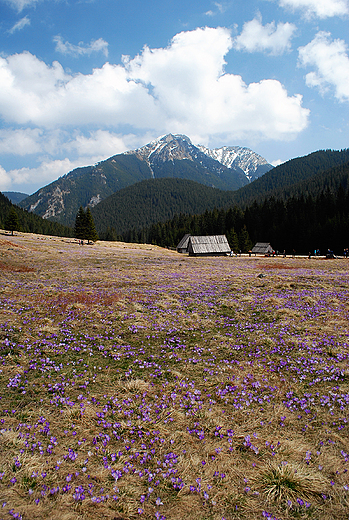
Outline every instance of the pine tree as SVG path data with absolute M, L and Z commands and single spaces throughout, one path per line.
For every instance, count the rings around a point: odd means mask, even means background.
M 84 210 L 82 206 L 81 205 L 76 216 L 75 223 L 74 231 L 75 237 L 79 239 L 79 240 L 83 240 L 86 239 L 86 216 Z
M 89 241 L 87 242 L 90 243 L 90 241 L 94 242 L 98 239 L 98 235 L 96 230 L 95 227 L 94 221 L 89 207 L 88 207 L 85 214 L 85 218 L 86 234 L 85 238 Z
M 16 211 L 14 207 L 12 205 L 9 212 L 9 213 L 5 221 L 5 229 L 11 232 L 12 237 L 14 231 L 18 231 L 20 230 L 19 219 Z

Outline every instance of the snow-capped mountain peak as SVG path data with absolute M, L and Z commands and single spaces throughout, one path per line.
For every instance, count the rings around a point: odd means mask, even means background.
M 229 168 L 239 168 L 243 170 L 249 182 L 257 178 L 265 173 L 273 167 L 260 155 L 248 148 L 236 146 L 224 146 L 220 148 L 210 149 L 201 145 L 198 145 L 199 150 Z
M 178 135 L 168 134 L 152 141 L 146 145 L 133 151 L 125 152 L 128 154 L 135 154 L 143 159 L 150 160 L 153 155 L 165 154 L 167 160 L 176 159 L 190 158 L 190 154 L 188 148 L 191 149 L 193 146 L 189 138 L 183 135 Z
M 242 171 L 249 183 L 268 171 L 273 167 L 264 158 L 247 148 L 236 146 L 224 146 L 220 148 L 210 149 L 201 145 L 194 146 L 188 136 L 180 134 L 167 134 L 152 141 L 148 144 L 138 149 L 131 151 L 125 153 L 130 154 L 134 154 L 139 158 L 146 161 L 154 177 L 154 165 L 160 163 L 164 163 L 168 161 L 181 160 L 185 159 L 193 161 L 198 161 L 202 164 L 205 156 L 216 161 L 228 169 Z

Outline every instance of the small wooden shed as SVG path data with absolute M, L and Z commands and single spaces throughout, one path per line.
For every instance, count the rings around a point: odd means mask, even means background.
M 212 236 L 190 236 L 189 238 L 187 250 L 190 256 L 224 256 L 231 253 L 231 249 L 225 235 L 214 235 Z
M 271 247 L 270 243 L 257 242 L 254 247 L 253 247 L 251 252 L 255 254 L 269 255 L 274 253 L 274 249 Z

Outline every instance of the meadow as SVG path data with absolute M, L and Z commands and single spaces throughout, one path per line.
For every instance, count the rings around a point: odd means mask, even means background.
M 10 237 L 2 233 L 0 239 L 0 520 L 15 518 L 26 520 L 145 520 L 322 519 L 349 519 L 349 367 L 349 260 L 236 257 L 191 258 L 155 246 L 105 242 L 81 246 L 72 240 L 26 234 Z

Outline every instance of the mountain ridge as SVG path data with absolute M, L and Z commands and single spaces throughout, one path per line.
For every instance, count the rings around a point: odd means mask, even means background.
M 151 178 L 181 178 L 195 181 L 205 185 L 224 190 L 236 190 L 251 182 L 244 170 L 238 166 L 237 161 L 229 167 L 205 153 L 195 146 L 187 136 L 167 134 L 138 149 L 115 155 L 95 165 L 75 169 L 34 193 L 19 203 L 20 207 L 46 218 L 68 225 L 72 225 L 79 207 L 93 207 L 106 198 L 119 190 L 136 183 Z M 253 168 L 253 162 L 267 164 L 267 168 L 274 168 L 251 150 L 249 168 Z M 243 153 L 246 155 L 246 148 Z

